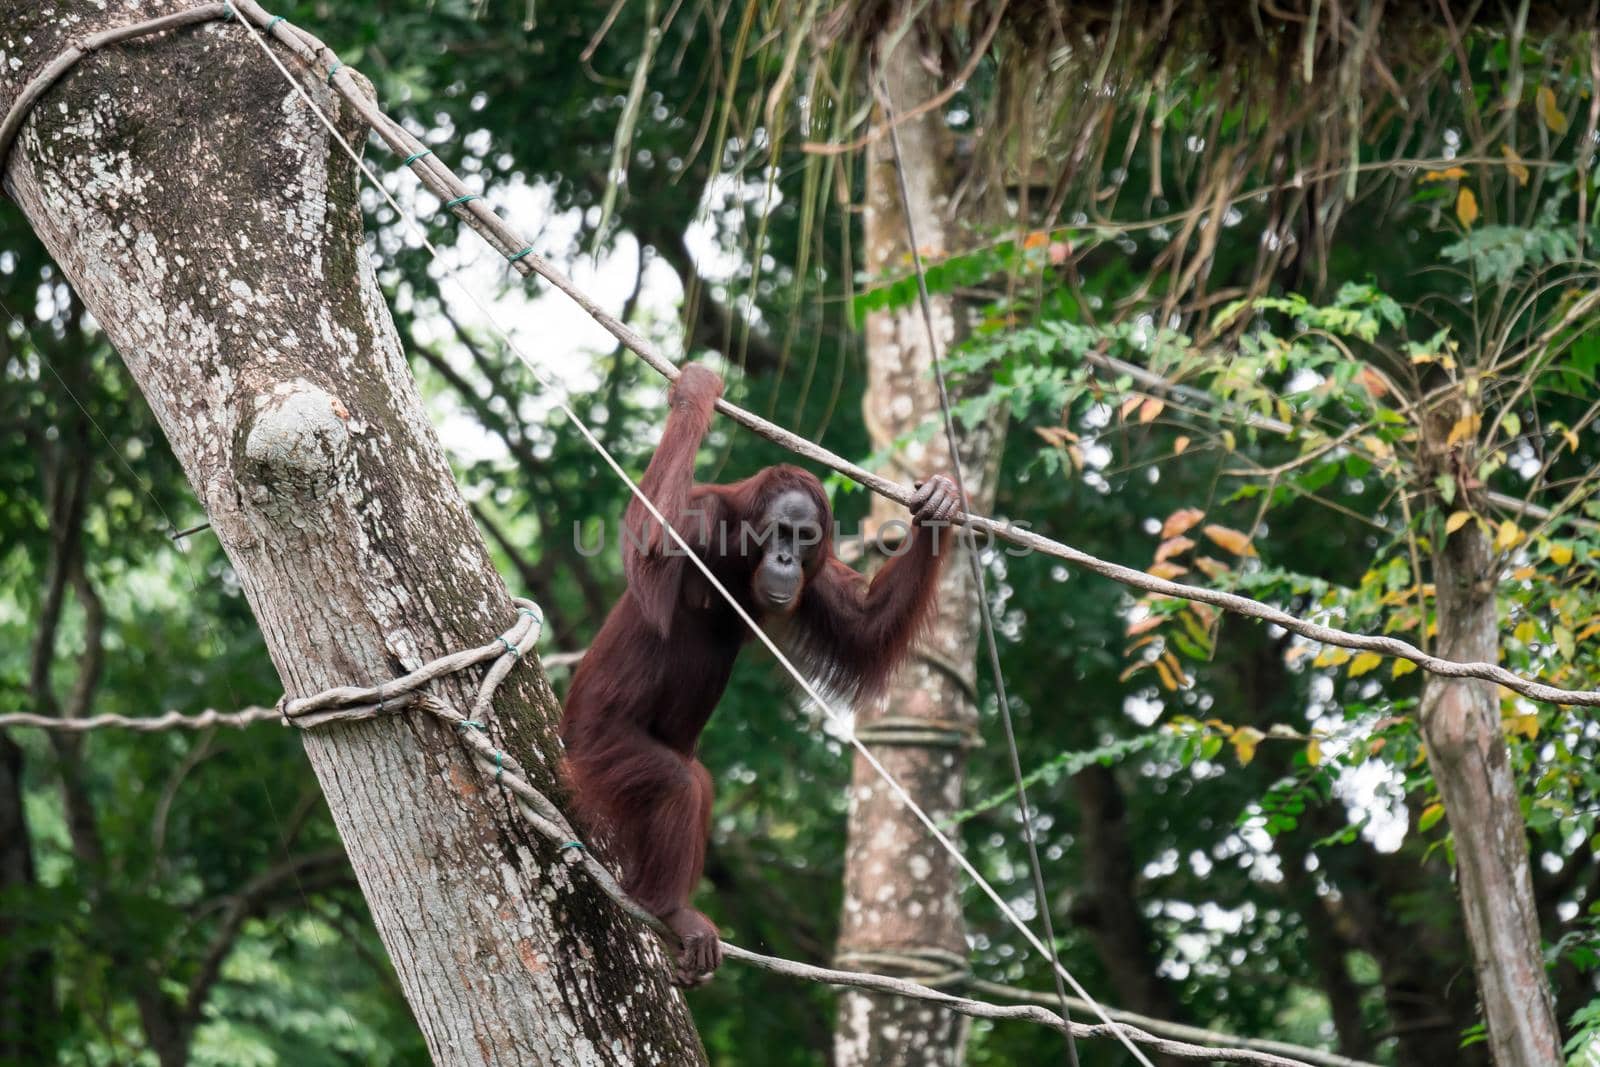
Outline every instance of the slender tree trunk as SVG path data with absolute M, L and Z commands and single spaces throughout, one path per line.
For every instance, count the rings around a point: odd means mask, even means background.
M 1080 836 L 1075 847 L 1084 868 L 1080 900 L 1072 909 L 1072 927 L 1092 941 L 1120 1007 L 1156 1018 L 1183 1022 L 1185 1013 L 1170 983 L 1160 974 L 1156 941 L 1139 906 L 1139 862 L 1130 842 L 1125 797 L 1113 769 L 1093 764 L 1071 777 L 1072 791 L 1079 816 Z
M 42 1064 L 55 1060 L 54 1032 L 57 1014 L 54 986 L 54 962 L 47 933 L 20 920 L 27 900 L 39 891 L 32 854 L 32 840 L 25 816 L 23 787 L 24 751 L 7 736 L 0 734 L 0 946 L 5 946 L 0 962 L 0 1064 Z
M 1449 819 L 1462 907 L 1470 940 L 1491 1053 L 1498 1067 L 1544 1067 L 1561 1062 L 1560 1041 L 1550 986 L 1545 973 L 1525 828 L 1501 720 L 1498 691 L 1491 683 L 1429 676 L 1423 692 L 1421 722 L 1429 763 Z M 1433 561 L 1437 592 L 1438 654 L 1451 659 L 1497 662 L 1500 657 L 1496 596 L 1498 562 L 1478 524 L 1469 522 L 1436 549 Z M 1431 451 L 1440 458 L 1455 455 L 1446 440 L 1455 411 L 1449 416 L 1432 419 L 1427 429 Z M 1471 455 L 1459 462 L 1471 470 Z
M 164 429 L 237 573 L 289 695 L 390 678 L 449 651 L 489 641 L 515 617 L 423 411 L 365 252 L 354 169 L 238 25 L 219 22 L 109 48 L 83 61 L 37 105 L 11 158 L 5 184 L 123 357 Z M 304 744 L 433 1060 L 442 1064 L 699 1064 L 705 1057 L 655 941 L 621 917 L 524 827 L 447 731 L 425 717 L 391 717 L 307 733 Z M 35 72 L 83 33 L 181 8 L 177 0 L 109 5 L 90 0 L 50 4 L 0 0 L 0 113 Z M 492 726 L 496 740 L 526 764 L 539 787 L 556 791 L 555 702 L 536 664 L 528 663 L 502 688 Z M 475 679 L 455 676 L 436 685 L 441 697 L 464 703 Z M 319 79 L 307 79 L 322 107 L 340 110 Z
M 920 978 L 964 972 L 968 951 L 960 906 L 960 869 L 859 757 L 853 771 L 839 956 L 841 962 Z M 914 656 L 876 706 L 857 709 L 857 731 L 922 808 L 938 819 L 960 809 L 967 748 L 977 731 L 972 672 L 978 631 L 976 594 L 969 567 L 958 555 L 943 570 L 936 618 Z M 963 1062 L 967 1020 L 896 998 L 847 993 L 842 996 L 834 1042 L 837 1067 L 943 1067 Z M 916 305 L 872 314 L 867 323 L 868 385 L 863 407 L 873 447 L 881 450 L 909 431 L 941 416 L 926 327 Z M 939 255 L 954 243 L 952 144 L 938 111 L 899 126 L 911 210 L 924 255 Z M 902 203 L 890 142 L 884 137 L 867 149 L 865 255 L 869 275 L 906 271 L 910 263 Z M 933 95 L 939 87 L 918 61 L 913 32 L 881 64 L 897 113 Z M 967 432 L 961 444 L 966 481 L 977 511 L 988 510 L 993 498 L 993 458 L 999 454 L 999 425 L 982 432 Z M 952 468 L 944 433 L 892 453 L 886 472 L 907 480 Z M 958 306 L 948 294 L 933 296 L 934 322 L 945 351 L 958 338 Z M 878 497 L 872 504 L 871 530 L 908 519 L 903 509 Z

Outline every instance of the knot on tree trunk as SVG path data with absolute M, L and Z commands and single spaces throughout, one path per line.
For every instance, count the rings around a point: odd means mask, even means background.
M 1422 711 L 1430 754 L 1450 766 L 1459 766 L 1466 757 L 1482 748 L 1482 731 L 1499 729 L 1496 709 L 1486 707 L 1487 687 L 1483 683 L 1457 679 L 1441 679 L 1433 685 L 1424 700 Z
M 254 485 L 253 500 L 258 506 L 321 499 L 339 482 L 341 472 L 346 468 L 350 441 L 349 412 L 338 398 L 304 379 L 295 379 L 255 398 L 255 410 L 245 432 L 243 456 L 245 468 L 243 482 Z

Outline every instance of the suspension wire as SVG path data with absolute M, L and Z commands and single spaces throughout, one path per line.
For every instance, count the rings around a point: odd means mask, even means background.
M 1051 916 L 1051 910 L 1036 839 L 1033 814 L 1027 796 L 1023 772 L 992 617 L 984 565 L 980 559 L 975 532 L 963 525 L 957 532 L 966 539 L 969 568 L 974 579 L 983 636 L 997 700 L 1022 822 L 1036 908 L 1041 918 L 1060 1012 L 1070 1023 L 1070 1007 Z M 885 75 L 878 68 L 875 87 L 884 110 L 905 231 L 912 258 L 918 289 L 918 299 L 937 386 L 942 419 L 953 471 L 965 513 L 973 507 L 966 488 L 962 460 L 921 251 L 917 235 L 901 149 L 898 123 Z M 1064 1031 L 1067 1064 L 1080 1067 L 1075 1040 L 1069 1025 Z
M 1010 924 L 1040 953 L 1052 958 L 1056 970 L 1143 1067 L 1154 1065 L 1099 1003 L 1054 957 L 1045 945 L 872 752 L 856 736 L 849 716 L 833 706 L 790 660 L 759 624 L 754 620 L 629 475 L 566 400 L 564 394 L 521 347 L 474 291 L 457 277 L 456 272 L 432 242 L 419 220 L 398 202 L 333 122 L 246 17 L 235 20 L 278 70 L 370 184 L 389 205 L 439 266 L 443 277 L 453 282 L 522 364 L 530 371 L 578 432 L 714 588 L 808 696 L 842 730 L 849 743 L 990 900 Z

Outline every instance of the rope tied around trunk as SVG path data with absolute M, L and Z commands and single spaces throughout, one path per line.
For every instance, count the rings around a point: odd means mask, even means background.
M 511 628 L 484 645 L 442 656 L 401 677 L 369 687 L 335 687 L 310 696 L 280 700 L 277 707 L 285 724 L 306 731 L 334 723 L 363 721 L 398 712 L 417 710 L 431 715 L 453 730 L 484 773 L 491 774 L 496 785 L 510 794 L 517 811 L 534 831 L 554 845 L 567 866 L 584 866 L 603 894 L 672 945 L 678 940 L 661 921 L 631 898 L 613 875 L 580 840 L 580 835 L 560 809 L 530 782 L 523 765 L 489 738 L 494 696 L 505 680 L 534 648 L 544 629 L 544 614 L 535 602 L 514 597 L 518 618 Z M 429 688 L 435 680 L 488 664 L 469 710 L 465 713 Z

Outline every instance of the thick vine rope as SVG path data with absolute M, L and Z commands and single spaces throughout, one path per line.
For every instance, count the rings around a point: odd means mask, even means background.
M 221 727 L 243 728 L 261 723 L 281 720 L 281 712 L 278 708 L 249 707 L 233 712 L 223 712 L 211 709 L 192 714 L 170 711 L 158 716 L 127 716 L 116 714 L 105 714 L 75 718 L 60 718 L 26 712 L 0 713 L 0 729 L 17 728 L 32 728 L 64 733 L 84 733 L 104 729 L 123 729 L 133 732 L 151 733 L 175 730 L 199 730 Z

